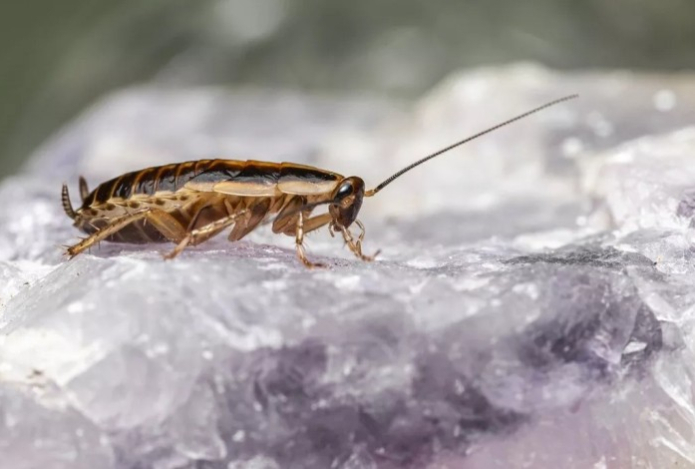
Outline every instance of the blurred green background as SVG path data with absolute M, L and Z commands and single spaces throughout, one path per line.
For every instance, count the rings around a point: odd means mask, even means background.
M 34 148 L 98 97 L 120 87 L 143 82 L 157 82 L 165 85 L 240 84 L 301 88 L 330 93 L 369 91 L 402 97 L 415 97 L 455 69 L 530 59 L 560 69 L 615 68 L 668 71 L 695 68 L 695 0 L 327 0 L 26 0 L 2 1 L 0 7 L 0 178 L 18 169 Z

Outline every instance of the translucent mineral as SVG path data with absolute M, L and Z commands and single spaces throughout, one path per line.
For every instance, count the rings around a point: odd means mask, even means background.
M 452 77 L 413 105 L 359 98 L 323 98 L 286 91 L 126 89 L 102 101 L 38 150 L 23 173 L 1 183 L 0 210 L 0 469 L 375 469 L 668 468 L 695 466 L 695 359 L 692 329 L 695 319 L 695 128 L 691 126 L 695 79 L 619 74 L 557 74 L 530 64 L 465 72 Z M 581 97 L 487 136 L 415 170 L 363 205 L 361 217 L 367 225 L 366 252 L 383 250 L 374 264 L 355 260 L 341 242 L 322 232 L 308 238 L 309 257 L 329 264 L 328 269 L 306 269 L 296 259 L 291 238 L 273 236 L 267 226 L 235 245 L 221 238 L 188 250 L 173 262 L 161 259 L 170 246 L 104 244 L 68 262 L 62 249 L 80 237 L 60 208 L 60 184 L 67 180 L 76 197 L 76 176 L 83 173 L 91 184 L 146 166 L 209 157 L 299 162 L 365 178 L 370 188 L 415 158 L 546 101 L 576 91 Z

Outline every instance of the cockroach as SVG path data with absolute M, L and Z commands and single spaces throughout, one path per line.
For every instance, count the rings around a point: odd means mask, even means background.
M 505 121 L 437 151 L 403 168 L 372 189 L 366 190 L 364 180 L 355 176 L 348 177 L 314 167 L 290 163 L 228 160 L 203 160 L 150 168 L 125 174 L 102 184 L 90 192 L 83 177 L 78 180 L 83 205 L 76 211 L 72 205 L 67 185 L 62 187 L 62 202 L 65 213 L 74 221 L 74 225 L 89 236 L 67 249 L 67 254 L 72 258 L 102 241 L 130 243 L 173 242 L 177 246 L 164 257 L 172 260 L 189 246 L 199 245 L 230 227 L 229 241 L 239 241 L 265 221 L 272 221 L 273 233 L 295 236 L 297 257 L 308 267 L 323 266 L 308 259 L 303 245 L 304 235 L 327 225 L 331 235 L 340 234 L 349 248 L 360 260 L 372 261 L 378 253 L 368 256 L 361 251 L 366 229 L 357 217 L 365 197 L 372 197 L 405 173 L 438 156 L 475 139 L 549 107 L 576 97 L 571 95 L 553 101 Z M 313 209 L 327 204 L 327 213 L 312 216 Z M 349 229 L 354 223 L 361 232 L 356 238 Z

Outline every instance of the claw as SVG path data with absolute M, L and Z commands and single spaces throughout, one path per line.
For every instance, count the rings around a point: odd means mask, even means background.
M 174 260 L 180 254 L 180 250 L 179 250 L 175 248 L 169 252 L 162 255 L 163 260 L 168 261 Z
M 366 261 L 367 262 L 371 262 L 375 260 L 377 256 L 381 253 L 381 250 L 379 248 L 374 254 L 370 256 L 364 255 L 361 256 L 362 260 Z
M 315 263 L 307 260 L 303 260 L 303 264 L 308 268 L 312 269 L 313 268 L 327 268 L 327 264 L 322 263 L 318 262 Z

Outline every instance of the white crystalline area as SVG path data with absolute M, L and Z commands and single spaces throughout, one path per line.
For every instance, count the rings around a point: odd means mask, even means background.
M 695 129 L 695 78 L 620 74 L 560 75 L 530 65 L 465 72 L 446 81 L 413 106 L 371 99 L 322 98 L 286 92 L 130 89 L 104 100 L 40 149 L 25 172 L 0 185 L 0 219 L 0 469 L 385 469 L 658 468 L 695 467 L 695 339 L 692 332 L 695 316 Z M 330 264 L 328 269 L 307 270 L 296 260 L 292 239 L 272 236 L 267 226 L 237 244 L 218 239 L 188 250 L 173 262 L 160 257 L 171 245 L 103 245 L 67 263 L 61 248 L 79 237 L 59 205 L 60 184 L 68 180 L 76 201 L 76 176 L 83 173 L 92 184 L 144 166 L 215 156 L 313 164 L 348 175 L 362 175 L 370 187 L 422 154 L 550 100 L 575 91 L 582 96 L 428 163 L 365 202 L 360 216 L 367 226 L 366 252 L 383 249 L 379 261 L 369 264 L 354 259 L 339 241 L 322 232 L 307 239 L 309 257 Z

